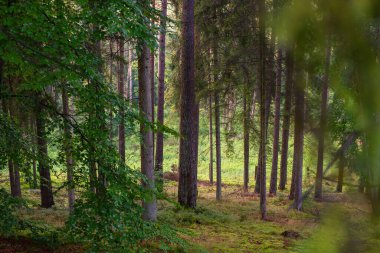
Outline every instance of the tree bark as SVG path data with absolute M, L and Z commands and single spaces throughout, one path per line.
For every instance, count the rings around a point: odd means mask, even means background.
M 288 49 L 286 53 L 286 79 L 285 96 L 283 116 L 282 133 L 281 159 L 280 170 L 280 176 L 279 189 L 284 191 L 286 186 L 287 180 L 287 175 L 288 153 L 288 147 L 290 127 L 291 103 L 292 98 L 293 80 L 293 73 L 294 63 L 292 50 Z
M 339 162 L 339 166 L 338 181 L 336 191 L 341 193 L 342 191 L 343 185 L 344 173 L 344 169 L 345 165 L 344 158 L 342 157 Z
M 327 103 L 328 95 L 329 77 L 329 73 L 331 53 L 331 48 L 330 43 L 328 40 L 327 45 L 325 59 L 325 71 L 322 90 L 321 112 L 320 123 L 320 129 L 318 147 L 318 154 L 317 169 L 316 178 L 315 193 L 314 197 L 317 199 L 322 199 L 322 189 L 323 171 L 324 149 L 324 143 L 326 127 L 327 119 Z
M 213 165 L 214 163 L 214 157 L 213 134 L 213 124 L 212 101 L 212 95 L 210 94 L 208 99 L 209 101 L 209 135 L 210 153 L 209 172 L 209 180 L 211 185 L 213 185 L 214 181 L 213 171 L 214 171 Z
M 247 96 L 248 96 L 247 91 L 245 91 L 243 95 L 243 118 L 244 146 L 244 184 L 243 189 L 244 187 L 244 192 L 248 192 L 249 176 L 249 148 L 250 128 L 250 108 Z
M 72 130 L 69 123 L 65 121 L 64 124 L 64 143 L 66 159 L 67 178 L 68 190 L 68 204 L 70 212 L 74 211 L 75 194 L 73 177 L 74 161 L 72 153 Z M 63 115 L 64 113 L 66 119 L 68 119 L 70 115 L 70 111 L 69 98 L 67 92 L 65 88 L 64 87 L 62 91 L 62 95 Z
M 222 185 L 221 178 L 221 151 L 220 130 L 220 111 L 219 96 L 218 91 L 216 91 L 214 96 L 215 108 L 215 135 L 216 141 L 215 139 L 216 145 L 216 198 L 217 200 L 221 200 L 221 183 Z
M 183 206 L 194 208 L 196 207 L 197 195 L 197 140 L 198 124 L 197 120 L 198 110 L 196 99 L 195 68 L 194 41 L 194 0 L 184 0 L 182 7 L 182 34 L 183 40 L 181 56 L 181 76 L 182 82 L 180 100 L 180 113 L 181 117 L 180 122 L 180 133 L 181 137 L 180 142 L 179 165 L 179 176 L 178 199 L 179 203 Z
M 44 117 L 41 103 L 44 102 L 39 100 L 36 107 L 36 128 L 37 136 L 38 156 L 38 160 L 39 166 L 38 166 L 40 177 L 41 201 L 41 206 L 44 208 L 49 208 L 53 206 L 54 202 L 51 183 L 50 170 L 48 159 L 48 150 L 47 145 L 45 125 L 45 121 Z
M 260 47 L 259 54 L 259 64 L 260 72 L 259 76 L 260 90 L 260 104 L 261 102 L 260 111 L 260 147 L 261 151 L 260 158 L 259 170 L 260 180 L 260 206 L 261 217 L 264 221 L 267 217 L 266 202 L 266 134 L 267 136 L 266 124 L 267 120 L 266 111 L 268 109 L 266 105 L 268 95 L 267 94 L 268 88 L 266 87 L 265 76 L 265 58 L 265 43 L 265 14 L 266 16 L 265 1 L 263 0 L 259 0 L 258 4 L 259 18 L 259 43 Z
M 166 21 L 165 19 L 167 15 L 167 0 L 161 0 L 161 14 L 163 18 L 160 19 L 160 25 L 161 29 L 164 29 L 160 32 L 159 43 L 158 76 L 158 94 L 157 117 L 157 122 L 162 125 L 164 124 L 164 110 L 165 100 L 164 96 L 165 92 L 165 60 L 166 52 L 165 54 L 166 46 Z M 163 185 L 163 133 L 158 130 L 156 140 L 156 147 L 155 168 L 158 179 L 159 185 Z
M 150 64 L 150 50 L 147 45 L 143 43 L 141 52 L 138 63 L 139 67 L 139 104 L 140 112 L 147 122 L 152 122 L 152 96 Z M 141 123 L 140 130 L 142 136 L 141 147 L 141 171 L 146 177 L 148 181 L 143 181 L 142 185 L 147 191 L 153 191 L 155 183 L 154 181 L 153 146 L 153 132 L 150 126 Z M 146 220 L 155 221 L 157 218 L 157 213 L 156 198 L 153 192 L 151 198 L 143 200 L 143 218 Z
M 281 92 L 282 70 L 282 53 L 281 49 L 278 49 L 277 69 L 276 78 L 275 101 L 275 111 L 274 122 L 273 143 L 272 166 L 271 174 L 270 189 L 270 195 L 276 195 L 277 191 L 277 185 L 278 163 L 279 140 L 280 118 L 280 114 Z
M 119 39 L 118 42 L 118 49 L 120 60 L 119 58 L 118 65 L 118 91 L 119 97 L 120 99 L 124 99 L 125 91 L 124 93 L 125 88 L 124 79 L 125 74 L 124 57 L 124 39 Z M 125 113 L 123 107 L 121 107 L 119 111 L 120 123 L 119 121 L 118 132 L 118 138 L 119 136 L 118 145 L 119 155 L 120 159 L 123 164 L 125 163 L 125 123 L 124 125 Z
M 301 62 L 297 61 L 296 77 L 295 94 L 295 118 L 294 141 L 293 175 L 294 190 L 291 189 L 291 195 L 294 191 L 294 208 L 298 210 L 302 210 L 302 181 L 303 159 L 303 153 L 304 131 L 304 108 L 305 106 L 304 101 L 304 97 L 305 81 L 303 71 L 300 67 Z

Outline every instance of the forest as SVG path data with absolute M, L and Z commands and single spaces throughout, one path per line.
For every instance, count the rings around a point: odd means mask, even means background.
M 151 252 L 211 252 L 374 253 L 380 249 L 380 1 L 375 0 L 54 0 L 0 0 L 0 253 Z

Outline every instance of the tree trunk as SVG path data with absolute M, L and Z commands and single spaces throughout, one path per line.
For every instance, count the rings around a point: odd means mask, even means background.
M 321 112 L 320 123 L 320 129 L 318 147 L 318 154 L 317 171 L 316 175 L 315 196 L 313 196 L 317 199 L 322 199 L 322 187 L 323 171 L 324 149 L 324 143 L 326 127 L 327 117 L 327 103 L 328 95 L 329 77 L 329 73 L 331 53 L 331 48 L 329 40 L 326 50 L 325 61 L 325 71 L 322 90 Z
M 270 195 L 276 195 L 277 191 L 277 185 L 278 163 L 278 156 L 279 140 L 280 118 L 281 87 L 282 75 L 282 53 L 281 49 L 278 49 L 277 69 L 276 78 L 275 101 L 275 112 L 274 121 L 273 144 L 272 167 L 271 173 L 270 190 Z
M 68 203 L 70 212 L 72 212 L 74 208 L 75 196 L 74 184 L 73 177 L 74 161 L 72 153 L 72 130 L 68 122 L 65 119 L 64 126 L 64 143 L 66 159 L 67 178 L 68 186 Z M 64 113 L 66 119 L 68 119 L 70 115 L 70 111 L 69 98 L 67 92 L 65 88 L 64 87 L 62 91 L 62 95 L 63 115 Z
M 150 50 L 145 42 L 142 46 L 141 54 L 138 61 L 139 69 L 139 104 L 140 112 L 147 122 L 152 122 L 152 96 L 150 64 Z M 143 186 L 146 190 L 151 191 L 154 189 L 154 183 L 153 144 L 153 132 L 150 126 L 146 126 L 145 124 L 140 124 L 140 131 L 142 136 L 141 149 L 141 172 L 146 176 L 147 180 L 143 182 Z M 145 199 L 142 204 L 143 208 L 143 218 L 146 220 L 156 221 L 157 217 L 157 213 L 156 198 L 153 193 L 150 199 Z
M 288 153 L 288 147 L 290 127 L 291 104 L 293 84 L 293 71 L 294 65 L 293 56 L 292 50 L 288 49 L 286 53 L 286 79 L 285 96 L 283 116 L 282 135 L 281 157 L 280 172 L 280 176 L 279 189 L 284 190 L 286 186 L 287 180 L 287 175 Z
M 166 45 L 166 21 L 165 19 L 167 15 L 167 0 L 161 0 L 161 14 L 163 18 L 160 19 L 160 25 L 162 30 L 160 34 L 159 41 L 159 48 L 158 71 L 158 94 L 157 117 L 157 122 L 162 125 L 164 124 L 164 110 L 165 100 L 164 96 L 165 92 L 165 59 L 166 53 L 165 55 Z M 156 140 L 156 155 L 155 168 L 158 178 L 157 182 L 160 189 L 162 189 L 163 179 L 163 133 L 158 130 Z
M 39 100 L 37 103 L 36 114 L 36 128 L 37 136 L 38 156 L 38 160 L 39 166 L 38 166 L 40 177 L 41 201 L 41 206 L 44 208 L 51 208 L 54 204 L 51 181 L 49 164 L 48 159 L 48 153 L 46 135 L 45 125 L 45 121 L 44 117 L 41 103 L 44 102 Z
M 243 95 L 243 118 L 244 146 L 244 184 L 243 189 L 244 187 L 244 192 L 248 192 L 249 176 L 249 147 L 250 127 L 250 108 L 249 103 L 247 97 L 248 95 L 246 90 Z
M 259 18 L 259 43 L 260 47 L 259 54 L 259 68 L 260 98 L 260 104 L 261 102 L 260 111 L 260 147 L 261 151 L 260 156 L 259 172 L 260 180 L 260 207 L 261 217 L 264 221 L 267 215 L 266 206 L 266 137 L 267 133 L 266 126 L 267 118 L 266 114 L 267 114 L 266 110 L 269 109 L 266 105 L 267 103 L 267 97 L 269 97 L 267 93 L 268 89 L 265 82 L 265 47 L 266 49 L 265 42 L 265 17 L 266 13 L 264 0 L 259 0 L 258 4 Z
M 155 52 L 153 49 L 150 54 L 150 59 L 149 57 L 150 63 L 150 67 L 151 87 L 151 108 L 152 106 L 151 112 L 152 110 L 151 117 L 151 122 L 154 122 L 155 120 Z M 156 133 L 152 132 L 153 140 L 153 167 L 154 165 L 154 159 L 155 141 L 155 134 Z M 155 0 L 151 0 L 152 7 L 155 8 Z M 151 21 L 154 23 L 154 20 Z
M 216 141 L 215 139 L 216 145 L 216 198 L 217 200 L 221 200 L 221 151 L 220 130 L 220 111 L 219 96 L 218 91 L 216 91 L 214 96 L 215 108 L 215 135 Z
M 344 170 L 345 164 L 344 159 L 342 156 L 339 162 L 339 166 L 338 181 L 336 191 L 341 193 L 342 191 L 344 175 Z
M 211 185 L 213 185 L 214 181 L 213 174 L 214 169 L 213 167 L 214 161 L 214 157 L 213 134 L 213 124 L 212 101 L 212 96 L 210 93 L 209 98 L 209 137 L 210 149 L 210 153 L 209 172 L 209 180 Z
M 196 208 L 197 192 L 197 146 L 197 140 L 198 124 L 197 120 L 198 110 L 196 99 L 195 79 L 194 30 L 194 0 L 184 0 L 182 8 L 182 34 L 183 40 L 181 56 L 181 78 L 182 80 L 180 102 L 180 133 L 179 170 L 178 200 L 181 205 L 193 208 Z
M 133 101 L 133 74 L 132 70 L 133 60 L 134 49 L 132 44 L 130 41 L 128 45 L 129 45 L 128 62 L 128 72 L 127 77 L 128 75 L 128 90 L 129 88 L 128 95 L 129 95 L 128 98 L 130 103 L 134 102 Z
M 118 91 L 119 97 L 120 99 L 124 99 L 124 91 L 125 87 L 124 80 L 125 71 L 124 60 L 124 39 L 119 39 L 118 42 L 118 46 L 119 56 L 120 58 L 118 62 Z M 119 155 L 120 159 L 123 164 L 125 163 L 125 123 L 124 125 L 125 113 L 123 107 L 121 107 L 119 112 L 120 120 L 118 128 L 118 133 L 119 141 L 118 139 Z
M 296 79 L 295 92 L 295 118 L 294 141 L 294 147 L 293 170 L 293 177 L 292 181 L 294 185 L 293 190 L 291 188 L 291 195 L 294 191 L 294 208 L 298 210 L 302 210 L 302 181 L 303 159 L 303 153 L 304 131 L 304 108 L 305 106 L 304 101 L 304 97 L 305 81 L 303 71 L 300 67 L 301 62 L 297 61 Z

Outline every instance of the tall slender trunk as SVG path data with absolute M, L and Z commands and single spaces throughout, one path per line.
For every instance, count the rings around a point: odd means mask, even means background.
M 161 14 L 163 18 L 161 18 L 160 23 L 161 29 L 163 29 L 160 34 L 159 41 L 158 78 L 158 93 L 157 116 L 157 122 L 162 125 L 164 124 L 164 110 L 165 100 L 164 96 L 165 90 L 165 65 L 166 33 L 166 21 L 165 19 L 167 15 L 167 0 L 161 0 Z M 158 179 L 159 185 L 162 185 L 163 181 L 163 133 L 158 130 L 156 140 L 156 147 L 155 168 Z
M 180 133 L 179 170 L 178 200 L 181 205 L 193 208 L 196 207 L 197 193 L 197 157 L 198 123 L 197 119 L 198 115 L 198 108 L 196 100 L 195 68 L 194 33 L 194 0 L 184 0 L 182 7 L 182 34 L 183 40 L 181 56 L 181 86 L 180 113 L 181 117 L 180 122 Z
M 270 195 L 276 195 L 277 191 L 277 185 L 278 163 L 279 140 L 280 120 L 280 114 L 281 92 L 282 70 L 282 53 L 281 49 L 278 49 L 277 62 L 276 80 L 275 97 L 275 109 L 274 122 L 273 143 L 272 166 L 271 174 L 270 189 Z
M 141 56 L 140 54 L 138 63 L 139 71 L 139 104 L 140 112 L 147 122 L 152 122 L 152 97 L 150 63 L 150 50 L 145 42 L 142 46 Z M 140 124 L 140 131 L 142 135 L 141 148 L 141 172 L 146 176 L 147 180 L 143 182 L 143 187 L 147 190 L 153 190 L 155 186 L 154 178 L 153 149 L 153 133 L 152 129 L 144 124 Z M 143 218 L 146 220 L 156 221 L 157 217 L 156 197 L 154 195 L 149 199 L 145 199 L 142 204 L 143 208 Z
M 36 128 L 37 136 L 38 156 L 38 160 L 39 166 L 38 166 L 40 177 L 41 201 L 41 206 L 44 208 L 49 208 L 53 206 L 54 202 L 51 181 L 50 172 L 50 168 L 48 160 L 48 150 L 46 136 L 45 121 L 44 117 L 41 103 L 44 102 L 38 99 L 36 109 Z
M 124 91 L 125 87 L 124 80 L 125 71 L 124 60 L 124 39 L 119 39 L 118 42 L 118 46 L 119 56 L 120 58 L 118 62 L 118 92 L 120 99 L 124 99 Z M 125 113 L 123 107 L 121 107 L 119 112 L 120 120 L 118 128 L 118 133 L 119 141 L 118 139 L 119 155 L 120 159 L 123 164 L 125 163 L 125 123 L 124 125 Z
M 249 102 L 247 97 L 248 95 L 246 90 L 243 95 L 243 118 L 244 146 L 244 184 L 243 189 L 244 187 L 244 192 L 248 192 L 249 176 L 249 148 L 250 128 L 250 109 Z
M 325 61 L 325 71 L 322 90 L 321 112 L 320 123 L 320 129 L 318 147 L 318 154 L 317 169 L 316 178 L 315 193 L 314 197 L 317 199 L 322 199 L 322 187 L 323 171 L 324 149 L 324 144 L 326 127 L 327 117 L 327 101 L 328 97 L 329 75 L 330 64 L 331 52 L 331 48 L 330 41 L 327 42 Z
M 214 99 L 215 107 L 215 135 L 216 141 L 215 139 L 216 147 L 216 198 L 217 200 L 221 200 L 221 183 L 222 185 L 221 178 L 221 151 L 220 130 L 220 109 L 219 96 L 218 91 L 215 91 Z
M 304 99 L 305 80 L 303 71 L 301 67 L 301 61 L 297 61 L 296 66 L 297 66 L 296 71 L 295 100 L 295 114 L 294 145 L 293 172 L 294 179 L 292 179 L 294 184 L 294 190 L 291 189 L 291 193 L 294 192 L 294 208 L 298 210 L 302 210 L 302 182 L 303 160 L 303 154 L 304 132 L 304 110 L 305 106 Z
M 20 178 L 19 165 L 19 161 L 15 160 L 12 160 L 9 164 L 9 169 L 11 185 L 11 193 L 13 197 L 21 197 L 21 187 Z M 8 104 L 9 115 L 11 119 L 14 124 L 18 124 L 18 120 L 20 117 L 15 98 L 11 98 L 9 103 Z M 14 88 L 15 88 L 12 83 L 9 83 L 9 87 L 12 93 L 16 92 L 15 91 Z
M 133 99 L 133 75 L 132 68 L 133 60 L 134 48 L 131 42 L 129 42 L 129 46 L 128 61 L 128 73 L 127 75 L 129 79 L 128 80 L 128 88 L 129 90 L 128 95 L 129 102 L 132 103 Z
M 72 153 L 72 130 L 68 122 L 66 121 L 69 119 L 70 113 L 69 97 L 65 88 L 63 88 L 62 91 L 62 96 L 63 114 L 65 115 L 66 119 L 64 125 L 64 134 L 65 136 L 64 141 L 66 160 L 67 177 L 68 185 L 68 198 L 69 210 L 73 212 L 75 199 L 75 194 L 73 178 L 74 161 Z
M 210 94 L 208 99 L 209 101 L 209 135 L 210 153 L 209 172 L 209 180 L 211 185 L 213 185 L 214 181 L 213 171 L 214 171 L 213 165 L 214 163 L 214 157 L 213 134 L 213 124 L 212 101 L 212 95 Z
M 262 219 L 266 219 L 267 214 L 266 207 L 266 140 L 267 132 L 266 125 L 267 119 L 266 112 L 269 108 L 266 106 L 268 94 L 267 95 L 268 89 L 265 80 L 265 47 L 265 17 L 266 13 L 264 0 L 259 0 L 258 4 L 259 18 L 259 43 L 260 47 L 259 54 L 259 64 L 260 72 L 259 76 L 260 88 L 260 104 L 261 102 L 260 111 L 260 147 L 261 151 L 260 158 L 259 170 L 260 178 L 260 210 Z
M 338 181 L 336 191 L 338 192 L 342 192 L 343 185 L 344 173 L 345 162 L 343 157 L 341 157 L 339 163 Z
M 151 118 L 151 122 L 154 122 L 155 120 L 155 52 L 156 51 L 152 50 L 150 56 L 149 61 L 150 59 L 150 68 L 151 86 L 151 103 L 152 111 Z M 155 134 L 153 131 L 153 167 L 154 165 L 154 159 L 155 141 Z M 154 9 L 155 7 L 155 0 L 151 0 L 152 6 Z M 154 20 L 151 21 L 154 22 Z
M 284 190 L 286 186 L 287 180 L 287 176 L 288 154 L 288 147 L 290 128 L 291 105 L 293 84 L 293 75 L 294 63 L 292 50 L 288 49 L 286 52 L 286 76 L 285 97 L 283 114 L 282 135 L 281 157 L 280 172 L 280 176 L 279 189 Z

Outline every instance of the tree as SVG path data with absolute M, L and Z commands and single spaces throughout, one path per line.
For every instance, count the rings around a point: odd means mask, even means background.
M 50 172 L 49 160 L 47 143 L 46 136 L 45 121 L 45 117 L 43 109 L 43 103 L 46 101 L 41 97 L 37 99 L 36 112 L 36 129 L 37 135 L 38 157 L 38 167 L 40 178 L 41 200 L 41 206 L 44 208 L 49 208 L 53 206 L 54 202 L 52 188 Z
M 150 63 L 150 50 L 147 45 L 143 43 L 138 62 L 139 72 L 139 104 L 140 112 L 146 121 L 152 123 L 152 97 Z M 154 188 L 154 184 L 153 143 L 153 133 L 152 128 L 141 122 L 140 131 L 142 136 L 141 147 L 141 171 L 146 177 L 147 181 L 143 181 L 143 187 L 151 192 Z M 146 220 L 151 220 L 153 221 L 157 219 L 157 209 L 155 196 L 152 195 L 151 199 L 143 201 L 143 218 Z
M 259 171 L 260 183 L 260 207 L 261 217 L 263 220 L 267 218 L 266 201 L 266 145 L 267 135 L 266 124 L 267 120 L 266 113 L 267 105 L 266 107 L 267 99 L 268 95 L 267 94 L 268 89 L 267 85 L 265 81 L 265 50 L 266 46 L 265 39 L 265 17 L 266 13 L 265 2 L 264 0 L 259 0 L 258 4 L 259 18 L 259 44 L 260 48 L 259 53 L 259 72 L 260 94 L 260 149 L 261 151 L 259 155 L 260 157 Z
M 316 178 L 315 193 L 314 197 L 317 199 L 322 199 L 322 186 L 323 172 L 324 142 L 326 129 L 327 117 L 327 103 L 328 97 L 329 75 L 330 64 L 331 52 L 331 48 L 329 40 L 327 43 L 325 59 L 325 67 L 324 71 L 325 71 L 323 79 L 322 96 L 321 106 L 320 127 L 319 137 L 318 144 L 318 154 L 317 169 Z
M 280 176 L 279 189 L 284 191 L 287 181 L 287 175 L 288 153 L 288 147 L 290 127 L 291 105 L 292 96 L 293 82 L 293 54 L 291 49 L 286 50 L 286 77 L 285 96 L 283 116 L 282 133 L 281 159 L 280 170 Z
M 164 124 L 164 114 L 165 96 L 164 98 L 165 92 L 165 59 L 166 53 L 165 55 L 166 43 L 166 27 L 167 5 L 167 0 L 161 0 L 161 14 L 162 16 L 160 20 L 160 24 L 161 30 L 159 39 L 158 74 L 158 93 L 157 116 L 157 122 L 162 125 Z M 162 182 L 163 178 L 163 135 L 162 131 L 158 131 L 156 139 L 156 146 L 155 169 L 158 176 L 158 181 Z
M 244 142 L 244 184 L 243 189 L 244 187 L 244 192 L 248 192 L 249 174 L 249 148 L 250 142 L 249 144 L 250 118 L 250 111 L 251 109 L 249 105 L 248 96 L 248 91 L 245 91 L 243 95 L 243 122 Z
M 272 167 L 271 173 L 270 190 L 270 195 L 276 195 L 277 189 L 278 154 L 279 142 L 280 119 L 280 113 L 281 93 L 282 71 L 282 53 L 281 49 L 278 49 L 277 57 L 277 69 L 276 76 L 275 99 L 275 112 L 274 121 L 273 144 Z
M 336 191 L 341 193 L 342 191 L 343 185 L 344 173 L 344 169 L 346 164 L 345 163 L 344 157 L 342 156 L 339 161 L 338 166 L 338 181 L 336 189 Z
M 295 73 L 296 77 L 296 81 L 294 89 L 295 91 L 295 120 L 294 135 L 294 148 L 292 182 L 291 194 L 290 198 L 294 198 L 294 208 L 298 210 L 302 210 L 302 181 L 303 159 L 304 130 L 304 96 L 305 82 L 303 70 L 304 69 L 300 68 L 301 62 L 299 59 L 296 64 L 297 67 Z
M 213 124 L 212 101 L 212 95 L 210 94 L 208 98 L 209 106 L 209 143 L 210 153 L 209 172 L 209 180 L 211 185 L 213 185 L 214 181 L 214 177 L 213 174 L 214 170 L 213 166 L 214 162 L 214 156 L 213 132 Z
M 218 91 L 215 91 L 214 97 L 215 109 L 215 114 L 214 112 L 215 120 L 215 136 L 216 156 L 216 198 L 217 200 L 221 200 L 221 189 L 222 185 L 221 180 L 221 151 L 220 130 L 220 109 L 219 96 Z
M 68 190 L 68 197 L 69 211 L 73 211 L 74 207 L 75 197 L 74 183 L 73 179 L 74 161 L 72 151 L 72 130 L 69 123 L 66 121 L 69 119 L 70 113 L 69 97 L 65 88 L 63 88 L 62 93 L 62 101 L 63 113 L 67 120 L 64 121 L 64 141 L 66 161 L 67 178 Z
M 178 201 L 181 205 L 193 208 L 196 207 L 197 193 L 197 174 L 198 128 L 198 122 L 197 118 L 198 112 L 198 108 L 196 100 L 194 49 L 194 0 L 184 0 L 182 4 L 182 34 L 181 67 L 181 80 L 180 103 L 180 134 L 179 167 Z
M 125 95 L 125 87 L 124 78 L 125 74 L 124 57 L 124 38 L 123 40 L 122 38 L 118 40 L 118 51 L 120 59 L 118 61 L 118 70 L 117 74 L 118 78 L 118 93 L 121 99 L 124 99 Z M 118 138 L 119 153 L 120 159 L 122 163 L 125 163 L 125 122 L 124 124 L 125 116 L 124 109 L 121 107 L 119 112 L 120 120 L 118 128 L 118 134 L 119 140 Z

